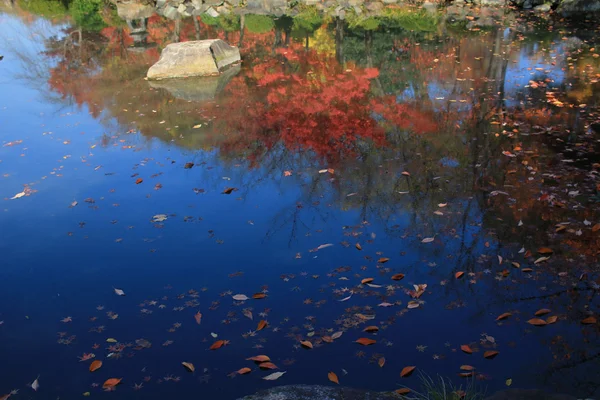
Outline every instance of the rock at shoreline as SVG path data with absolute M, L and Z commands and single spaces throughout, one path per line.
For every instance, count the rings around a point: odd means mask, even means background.
M 398 399 L 399 396 L 390 392 L 370 392 L 344 387 L 338 387 L 310 385 L 289 385 L 287 386 L 281 386 L 258 392 L 256 394 L 244 397 L 237 400 L 332 400 L 385 400 Z
M 238 48 L 231 46 L 219 39 L 211 40 L 193 41 L 169 44 L 162 52 L 159 61 L 148 70 L 147 77 L 152 80 L 201 76 L 212 76 L 217 75 L 228 66 L 232 64 L 240 61 L 240 53 Z

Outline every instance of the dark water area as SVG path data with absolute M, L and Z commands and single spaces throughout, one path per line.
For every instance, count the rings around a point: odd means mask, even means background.
M 415 11 L 420 17 L 401 26 L 357 25 L 334 18 L 311 27 L 275 17 L 267 30 L 228 29 L 207 19 L 172 21 L 156 14 L 143 21 L 147 29 L 138 34 L 123 20 L 93 32 L 78 29 L 67 20 L 41 17 L 19 8 L 0 9 L 0 233 L 0 359 L 0 395 L 19 389 L 11 398 L 73 399 L 82 397 L 124 399 L 204 398 L 234 399 L 280 384 L 331 384 L 327 373 L 334 371 L 342 385 L 371 390 L 420 389 L 419 373 L 449 377 L 457 387 L 470 381 L 487 394 L 510 387 L 533 388 L 591 398 L 599 396 L 599 212 L 598 152 L 600 37 L 594 23 L 548 20 L 501 10 L 478 14 L 464 9 L 435 13 Z M 240 47 L 243 63 L 216 79 L 149 82 L 143 77 L 168 42 L 219 37 Z M 278 369 L 266 372 L 246 358 L 267 354 Z M 101 390 L 108 378 L 123 378 L 114 391 Z M 400 370 L 415 365 L 417 373 L 401 379 Z M 287 372 L 276 381 L 260 379 L 276 371 Z M 355 342 L 361 337 L 377 341 L 368 347 Z M 89 372 L 92 360 L 103 361 L 101 369 Z M 214 351 L 208 349 L 220 339 L 229 342 Z M 180 363 L 193 362 L 196 372 L 188 372 Z M 245 366 L 253 370 L 245 376 L 234 373 Z M 250 298 L 244 302 L 232 298 L 240 293 Z M 39 376 L 39 390 L 28 387 Z M 472 365 L 474 374 L 459 368 Z M 269 324 L 257 331 L 261 319 Z

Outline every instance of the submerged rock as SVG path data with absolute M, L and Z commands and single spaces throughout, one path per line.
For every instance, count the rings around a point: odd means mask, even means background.
M 341 387 L 298 385 L 289 385 L 287 386 L 281 386 L 262 391 L 252 395 L 244 397 L 237 400 L 332 400 L 383 400 L 398 399 L 399 397 L 391 392 L 369 392 L 345 387 Z
M 148 79 L 180 78 L 198 76 L 210 76 L 217 75 L 228 66 L 239 61 L 240 57 L 239 49 L 229 45 L 220 39 L 210 40 L 194 41 L 169 44 L 162 52 L 159 61 L 149 69 L 147 75 Z

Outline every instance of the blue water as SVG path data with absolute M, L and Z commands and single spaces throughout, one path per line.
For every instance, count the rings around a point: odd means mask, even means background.
M 281 163 L 288 150 L 276 148 L 255 167 L 238 155 L 232 160 L 219 149 L 192 149 L 127 130 L 107 111 L 96 118 L 87 106 L 58 101 L 44 78 L 34 82 L 19 77 L 24 65 L 10 48 L 17 41 L 38 57 L 41 43 L 21 32 L 31 29 L 16 17 L 0 14 L 0 53 L 6 56 L 0 63 L 0 254 L 0 354 L 4 367 L 0 379 L 0 395 L 19 388 L 16 398 L 77 398 L 90 391 L 91 397 L 123 399 L 206 398 L 233 399 L 281 384 L 329 384 L 327 373 L 334 370 L 343 385 L 379 391 L 395 390 L 404 385 L 419 389 L 418 373 L 403 379 L 398 375 L 404 366 L 414 365 L 423 373 L 450 377 L 457 386 L 466 382 L 457 376 L 463 363 L 476 367 L 478 385 L 490 392 L 504 388 L 509 377 L 513 387 L 548 388 L 574 393 L 590 392 L 577 386 L 569 372 L 556 381 L 549 378 L 556 336 L 580 352 L 583 341 L 578 323 L 567 319 L 539 330 L 524 323 L 543 306 L 564 317 L 571 302 L 518 299 L 564 289 L 564 283 L 554 277 L 531 276 L 509 266 L 512 259 L 530 267 L 518 252 L 523 242 L 499 239 L 515 228 L 488 208 L 488 199 L 471 183 L 454 174 L 472 167 L 449 152 L 436 155 L 437 175 L 411 186 L 425 170 L 411 170 L 410 186 L 382 193 L 385 182 L 401 178 L 404 165 L 419 165 L 418 157 L 392 145 L 374 155 L 378 162 L 352 158 L 336 166 L 334 174 L 318 172 L 330 166 L 308 150 Z M 266 353 L 285 375 L 275 382 L 259 379 L 274 371 L 262 371 L 245 358 Z M 406 309 L 412 284 L 428 284 L 419 309 Z M 335 343 L 322 343 L 310 350 L 299 347 L 299 340 L 312 340 L 344 330 Z M 104 364 L 97 372 L 88 372 L 89 362 L 77 359 L 90 351 Z M 110 356 L 108 337 L 127 344 L 120 357 Z M 265 290 L 267 298 L 237 303 L 230 296 L 241 293 L 249 296 Z M 107 378 L 124 378 L 115 391 L 107 394 L 100 388 Z M 344 322 L 357 320 L 356 313 L 374 314 L 376 318 L 345 329 Z M 244 339 L 261 319 L 267 320 L 270 326 Z M 362 336 L 378 341 L 367 348 L 354 342 Z M 248 376 L 227 376 L 242 367 L 254 368 Z M 207 349 L 218 338 L 231 343 L 214 351 Z M 515 314 L 500 325 L 494 319 L 508 310 Z M 25 185 L 35 192 L 10 201 Z M 484 350 L 499 350 L 493 361 L 482 358 Z M 361 332 L 368 324 L 382 327 L 377 334 Z M 359 282 L 369 276 L 381 287 L 367 287 Z M 151 348 L 135 348 L 138 338 L 151 341 Z M 495 279 L 504 268 L 512 269 L 510 279 Z M 39 375 L 40 388 L 37 393 L 27 386 Z M 476 351 L 469 356 L 459 349 L 469 343 Z M 60 30 L 38 20 L 39 30 Z M 185 361 L 195 364 L 192 374 L 180 365 Z M 391 281 L 391 275 L 405 273 L 403 281 Z M 161 223 L 151 221 L 158 214 L 168 215 Z M 198 310 L 203 316 L 199 326 L 193 318 Z M 468 272 L 462 279 L 453 278 L 456 271 Z M 241 313 L 251 307 L 253 321 Z M 356 291 L 348 301 L 339 302 L 351 293 L 340 288 Z M 124 289 L 126 296 L 116 296 L 114 288 Z M 238 189 L 230 194 L 222 193 L 228 186 Z M 381 256 L 391 259 L 385 264 L 376 262 Z M 186 161 L 196 164 L 192 169 L 183 168 Z M 382 369 L 376 363 L 383 356 L 386 361 Z M 119 314 L 113 321 L 106 312 Z M 392 307 L 378 307 L 385 300 Z M 103 325 L 103 332 L 89 331 Z

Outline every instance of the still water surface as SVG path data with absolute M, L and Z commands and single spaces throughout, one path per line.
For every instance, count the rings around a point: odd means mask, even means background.
M 199 37 L 221 37 L 241 46 L 243 64 L 218 79 L 183 84 L 149 83 L 142 77 L 173 36 L 174 24 L 156 15 L 148 21 L 148 37 L 140 45 L 122 26 L 80 36 L 68 23 L 46 20 L 21 12 L 0 13 L 0 138 L 0 322 L 1 360 L 0 395 L 20 388 L 15 398 L 75 399 L 90 391 L 92 397 L 121 399 L 191 397 L 233 399 L 279 384 L 329 384 L 327 372 L 336 372 L 342 385 L 387 392 L 406 386 L 419 390 L 418 372 L 404 379 L 398 374 L 406 366 L 462 384 L 460 365 L 475 366 L 475 383 L 489 394 L 507 386 L 544 389 L 591 397 L 598 394 L 598 323 L 580 323 L 599 311 L 595 195 L 597 142 L 591 124 L 598 120 L 598 61 L 592 27 L 553 26 L 514 15 L 499 15 L 493 25 L 471 30 L 449 25 L 429 32 L 402 30 L 354 30 L 335 20 L 302 38 L 280 27 L 265 33 L 224 32 L 203 23 Z M 285 375 L 275 382 L 259 379 L 275 371 L 262 371 L 245 358 L 266 353 Z M 556 315 L 557 321 L 540 328 L 527 323 L 540 308 L 543 320 Z M 194 26 L 189 21 L 178 28 L 179 40 L 194 40 Z M 124 378 L 113 393 L 103 393 L 101 385 L 107 378 Z M 90 374 L 90 360 L 78 361 L 87 352 L 104 365 Z M 235 301 L 232 295 L 266 293 L 266 298 Z M 363 336 L 377 341 L 366 347 L 354 342 Z M 217 339 L 230 342 L 217 350 L 208 350 Z M 245 366 L 254 369 L 249 375 L 230 374 Z M 188 373 L 180 363 L 193 362 L 196 372 Z M 38 393 L 27 386 L 39 375 Z M 483 358 L 485 351 L 499 351 L 494 359 Z M 307 339 L 314 345 L 309 351 L 299 344 Z M 368 325 L 380 328 L 376 333 L 362 332 Z M 269 326 L 256 331 L 261 319 Z M 460 351 L 467 344 L 474 353 Z

